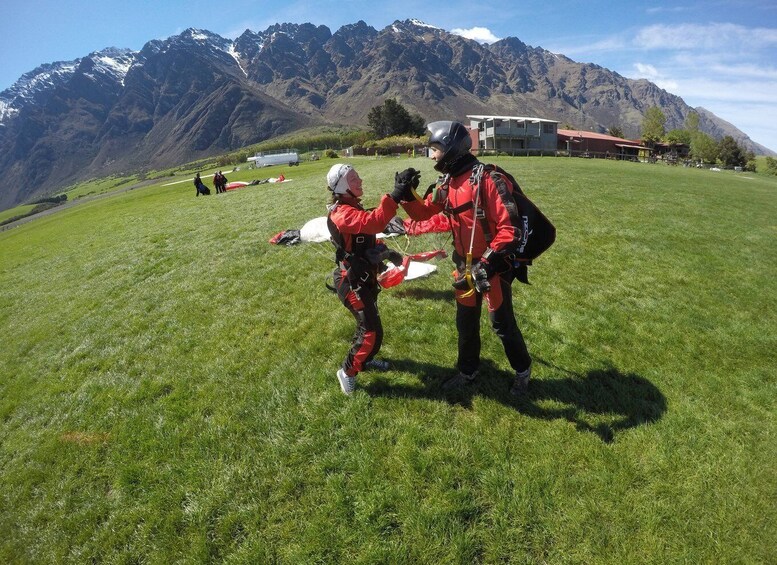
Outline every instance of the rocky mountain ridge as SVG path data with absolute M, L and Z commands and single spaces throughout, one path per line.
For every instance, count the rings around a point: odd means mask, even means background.
M 467 114 L 538 116 L 598 132 L 617 124 L 628 138 L 637 138 L 645 110 L 658 105 L 667 117 L 667 129 L 681 127 L 691 108 L 680 98 L 645 80 L 631 80 L 596 65 L 578 63 L 564 56 L 526 45 L 517 38 L 507 38 L 486 46 L 415 20 L 398 21 L 379 31 L 362 21 L 341 27 L 333 34 L 327 27 L 310 24 L 277 24 L 260 33 L 247 30 L 233 41 L 204 30 L 190 29 L 168 39 L 149 41 L 139 52 L 110 48 L 73 61 L 43 65 L 21 77 L 12 87 L 0 93 L 0 173 L 6 181 L 0 192 L 0 208 L 6 208 L 78 180 L 116 172 L 161 168 L 235 149 L 305 127 L 326 123 L 365 125 L 368 110 L 390 96 L 428 120 L 451 118 L 464 119 Z M 701 129 L 717 137 L 730 134 L 743 146 L 758 153 L 770 153 L 732 125 L 699 108 Z

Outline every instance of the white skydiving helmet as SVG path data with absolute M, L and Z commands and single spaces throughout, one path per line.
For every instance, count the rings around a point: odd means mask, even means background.
M 352 165 L 342 164 L 335 164 L 330 169 L 327 175 L 327 182 L 329 190 L 333 192 L 336 195 L 345 195 L 349 189 L 349 185 L 346 177 L 349 171 L 353 170 Z

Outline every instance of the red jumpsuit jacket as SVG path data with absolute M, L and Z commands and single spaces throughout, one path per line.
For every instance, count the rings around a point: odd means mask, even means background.
M 438 183 L 434 192 L 426 197 L 423 202 L 415 201 L 403 203 L 403 207 L 413 220 L 427 220 L 439 212 L 444 212 L 449 218 L 452 230 L 455 250 L 462 259 L 468 254 L 474 223 L 473 261 L 477 261 L 490 246 L 494 252 L 511 252 L 518 246 L 520 237 L 520 229 L 512 224 L 507 207 L 512 201 L 512 194 L 501 194 L 490 175 L 486 171 L 481 178 L 478 208 L 485 219 L 477 219 L 474 207 L 476 187 L 470 180 L 471 170 L 454 177 L 443 177 Z M 487 225 L 492 239 L 488 242 L 483 227 L 483 220 Z M 510 181 L 505 184 L 510 187 Z

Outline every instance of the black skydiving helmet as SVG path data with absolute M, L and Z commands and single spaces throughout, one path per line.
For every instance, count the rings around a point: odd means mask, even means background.
M 440 172 L 445 173 L 451 172 L 451 165 L 465 155 L 469 155 L 472 143 L 468 129 L 462 123 L 453 121 L 438 121 L 427 124 L 427 130 L 431 133 L 428 141 L 429 145 L 437 145 L 443 153 L 442 157 L 437 161 L 434 168 Z

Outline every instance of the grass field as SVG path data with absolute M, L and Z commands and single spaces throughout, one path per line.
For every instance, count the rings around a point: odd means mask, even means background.
M 0 222 L 3 222 L 7 220 L 10 220 L 15 217 L 22 216 L 31 212 L 35 208 L 35 204 L 27 204 L 25 205 L 20 205 L 10 209 L 0 211 Z
M 394 363 L 391 371 L 362 373 L 354 397 L 342 396 L 335 375 L 353 332 L 352 320 L 323 283 L 333 265 L 330 243 L 278 247 L 267 243 L 274 234 L 325 214 L 324 178 L 332 160 L 227 174 L 230 181 L 285 174 L 292 182 L 256 186 L 196 199 L 191 183 L 143 188 L 80 204 L 0 234 L 0 563 L 656 563 L 774 563 L 777 515 L 777 178 L 632 163 L 556 158 L 498 158 L 559 229 L 557 243 L 530 270 L 531 286 L 514 284 L 516 312 L 536 365 L 529 397 L 515 401 L 508 392 L 511 375 L 500 345 L 483 318 L 483 367 L 478 383 L 447 396 L 439 384 L 452 373 L 456 355 L 449 260 L 437 260 L 438 273 L 381 292 L 380 305 L 386 333 L 382 356 Z M 365 181 L 366 203 L 373 206 L 390 187 L 394 171 L 415 165 L 428 183 L 435 177 L 428 159 L 351 159 Z M 411 252 L 451 246 L 445 234 L 390 241 L 392 246 Z
M 70 201 L 80 198 L 112 192 L 131 185 L 139 179 L 134 175 L 129 176 L 113 176 L 100 179 L 94 179 L 76 184 L 64 190 Z

